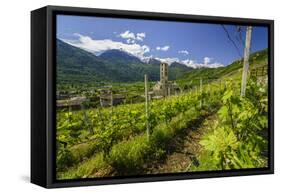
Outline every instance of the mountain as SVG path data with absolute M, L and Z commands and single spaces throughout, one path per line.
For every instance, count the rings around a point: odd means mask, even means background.
M 182 76 L 178 77 L 178 82 L 182 85 L 191 81 L 198 80 L 198 78 L 209 79 L 217 79 L 225 77 L 237 76 L 235 75 L 241 76 L 242 69 L 243 67 L 243 59 L 241 60 L 237 60 L 227 66 L 223 67 L 213 68 L 205 68 L 195 69 L 187 72 L 182 75 Z M 259 66 L 267 66 L 268 62 L 268 49 L 263 49 L 265 50 L 258 51 L 250 55 L 249 64 L 250 62 L 250 69 Z
M 57 79 L 58 83 L 62 84 L 64 83 L 69 84 L 97 82 L 130 82 L 143 81 L 144 77 L 146 73 L 151 81 L 159 81 L 159 69 L 160 61 L 155 59 L 151 59 L 146 63 L 142 62 L 139 58 L 128 53 L 124 51 L 115 49 L 106 51 L 98 56 L 94 55 L 94 54 L 79 48 L 66 43 L 58 39 L 57 40 L 57 54 L 56 58 L 57 62 Z M 188 70 L 181 67 L 173 67 L 169 69 L 169 79 L 173 80 L 187 72 Z
M 57 53 L 56 57 L 57 63 L 57 74 L 58 82 L 63 83 L 73 83 L 73 82 L 77 83 L 90 81 L 107 80 L 109 79 L 107 78 L 108 71 L 102 67 L 104 67 L 104 63 L 96 56 L 91 53 L 87 52 L 83 50 L 70 45 L 58 39 L 57 38 L 56 45 Z
M 159 66 L 161 62 L 161 61 L 158 60 L 154 58 L 150 58 L 147 62 L 147 64 L 149 64 Z
M 112 49 L 104 52 L 98 57 L 107 61 L 111 61 L 117 63 L 137 64 L 141 64 L 143 63 L 140 59 L 135 56 L 131 55 L 131 54 L 121 50 L 116 49 Z
M 57 75 L 59 83 L 76 83 L 103 82 L 114 82 L 137 81 L 143 78 L 138 74 L 140 74 L 137 69 L 130 65 L 137 59 L 127 57 L 125 53 L 118 56 L 115 51 L 106 53 L 103 57 L 95 55 L 82 49 L 72 46 L 62 41 L 57 39 Z M 105 56 L 110 58 L 105 61 Z M 109 56 L 112 52 L 112 58 L 109 57 Z M 130 58 L 133 62 L 128 62 Z M 116 62 L 114 62 L 114 55 Z M 122 60 L 127 62 L 121 62 Z
M 177 62 L 173 62 L 172 64 L 171 62 L 170 68 L 179 68 L 180 69 L 190 71 L 188 70 L 192 70 L 195 68 L 189 67 L 181 63 Z

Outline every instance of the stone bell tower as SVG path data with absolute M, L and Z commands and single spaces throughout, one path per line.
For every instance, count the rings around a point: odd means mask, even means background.
M 161 63 L 160 66 L 160 79 L 161 87 L 163 95 L 163 96 L 167 96 L 168 92 L 168 64 L 166 63 Z

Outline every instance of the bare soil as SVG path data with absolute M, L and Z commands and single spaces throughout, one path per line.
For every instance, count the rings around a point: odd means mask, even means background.
M 199 165 L 198 161 L 196 157 L 200 151 L 202 147 L 199 143 L 204 134 L 211 130 L 212 122 L 216 119 L 216 113 L 207 117 L 196 125 L 185 129 L 185 133 L 175 138 L 171 151 L 166 158 L 162 163 L 153 164 L 148 173 L 151 174 L 167 173 L 188 172 L 188 171 L 192 165 Z

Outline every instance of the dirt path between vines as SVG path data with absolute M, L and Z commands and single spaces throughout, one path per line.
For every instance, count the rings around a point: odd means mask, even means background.
M 202 148 L 199 142 L 203 136 L 206 132 L 210 131 L 213 123 L 216 120 L 217 114 L 215 113 L 205 118 L 198 126 L 193 126 L 186 129 L 185 133 L 181 136 L 176 137 L 172 145 L 172 150 L 168 155 L 166 159 L 163 163 L 153 165 L 153 167 L 147 172 L 152 174 L 178 172 L 187 172 L 192 164 L 198 165 L 198 161 L 196 157 Z

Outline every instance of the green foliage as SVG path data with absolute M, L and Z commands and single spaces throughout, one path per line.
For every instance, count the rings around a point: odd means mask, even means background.
M 150 137 L 152 144 L 153 144 L 158 147 L 164 149 L 168 147 L 169 143 L 169 142 L 173 136 L 173 132 L 172 129 L 165 124 L 162 124 L 158 126 L 154 129 L 152 136 Z
M 57 157 L 56 161 L 57 171 L 59 171 L 63 170 L 68 167 L 72 165 L 74 162 L 74 158 L 71 152 L 66 148 L 61 148 L 63 149 L 59 149 L 57 153 Z
M 230 128 L 222 127 L 218 127 L 215 131 L 204 139 L 200 141 L 200 143 L 204 148 L 206 150 L 212 153 L 212 158 L 211 156 L 212 161 L 208 161 L 213 163 L 219 168 L 224 169 L 228 168 L 228 164 L 227 157 L 234 151 L 238 148 L 239 144 L 236 137 L 233 132 Z
M 267 93 L 266 84 L 257 84 L 255 80 L 249 80 L 247 87 L 247 95 L 243 98 L 240 97 L 232 83 L 229 84 L 221 100 L 223 104 L 218 112 L 219 117 L 219 121 L 212 132 L 204 137 L 200 142 L 203 147 L 203 153 L 199 159 L 200 163 L 199 167 L 194 167 L 191 169 L 196 171 L 209 170 L 252 168 L 266 167 L 267 165 L 266 159 L 267 155 L 267 132 L 268 128 L 267 123 Z
M 147 158 L 149 155 L 151 147 L 150 148 L 149 143 L 145 135 L 143 135 L 135 138 L 131 140 L 122 142 L 113 146 L 110 153 L 109 154 L 108 160 L 109 164 L 115 168 L 119 174 L 130 174 L 138 172 L 143 166 L 146 162 Z
M 66 171 L 62 172 L 58 171 L 57 178 L 60 179 L 67 180 L 65 179 L 82 178 L 88 178 L 95 177 L 95 174 L 99 172 L 99 171 L 103 171 L 105 172 L 102 172 L 106 174 L 108 170 L 106 169 L 110 169 L 110 165 L 109 167 L 108 164 L 105 163 L 102 153 L 98 153 L 87 160 L 82 162 L 79 166 L 70 168 Z

